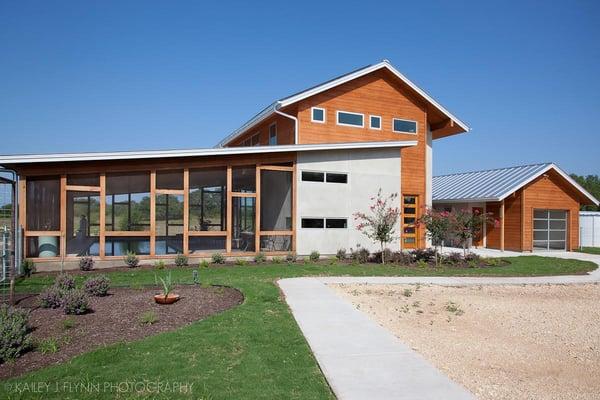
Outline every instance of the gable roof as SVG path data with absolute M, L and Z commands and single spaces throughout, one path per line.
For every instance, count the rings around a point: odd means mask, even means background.
M 471 129 L 463 122 L 438 103 L 423 90 L 416 85 L 392 66 L 388 60 L 383 60 L 382 62 L 364 67 L 337 77 L 315 86 L 294 94 L 275 101 L 266 107 L 244 124 L 218 143 L 216 147 L 223 147 L 246 131 L 274 114 L 280 109 L 345 83 L 381 69 L 386 69 L 393 74 L 412 89 L 426 101 L 456 124 L 467 133 Z
M 573 187 L 594 204 L 599 205 L 598 200 L 588 192 L 567 174 L 553 163 L 536 164 L 504 168 L 437 176 L 433 177 L 432 189 L 434 202 L 446 202 L 450 203 L 457 202 L 484 201 L 501 201 L 516 191 L 545 173 L 552 169 L 560 175 Z

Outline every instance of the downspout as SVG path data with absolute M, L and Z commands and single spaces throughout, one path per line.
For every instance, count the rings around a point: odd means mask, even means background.
M 19 220 L 19 189 L 18 176 L 17 171 L 0 166 L 0 172 L 10 173 L 12 175 L 13 189 L 13 233 L 12 231 L 13 237 L 12 239 L 13 243 L 13 262 L 10 280 L 9 299 L 9 303 L 12 304 L 14 299 L 14 294 L 15 280 L 17 272 L 17 268 L 20 268 L 22 243 L 20 229 L 18 224 Z
M 299 128 L 298 118 L 294 116 L 284 113 L 278 109 L 281 107 L 281 103 L 279 101 L 274 107 L 274 112 L 285 117 L 292 119 L 294 122 L 295 127 L 294 130 L 294 144 L 298 144 L 298 126 Z

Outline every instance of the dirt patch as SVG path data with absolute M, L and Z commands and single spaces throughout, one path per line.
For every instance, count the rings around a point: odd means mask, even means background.
M 4 379 L 47 366 L 64 362 L 79 354 L 86 352 L 98 347 L 124 341 L 132 341 L 163 332 L 170 331 L 241 304 L 244 296 L 236 289 L 224 287 L 178 286 L 173 291 L 182 297 L 173 305 L 157 305 L 152 297 L 158 292 L 156 288 L 132 289 L 112 289 L 107 297 L 94 297 L 90 299 L 90 306 L 93 311 L 85 315 L 73 316 L 65 315 L 62 310 L 35 308 L 31 311 L 30 322 L 33 329 L 33 336 L 36 341 L 51 338 L 55 339 L 59 347 L 58 352 L 43 354 L 37 349 L 24 354 L 14 362 L 4 364 L 0 370 L 0 379 Z M 26 308 L 37 305 L 36 295 L 24 297 L 17 305 Z M 152 313 L 154 322 L 143 321 L 144 313 Z M 65 319 L 74 322 L 73 327 L 65 327 Z
M 583 285 L 497 286 L 453 287 L 406 285 L 331 285 L 333 289 L 428 359 L 434 364 L 481 399 L 599 399 L 600 385 L 600 285 Z

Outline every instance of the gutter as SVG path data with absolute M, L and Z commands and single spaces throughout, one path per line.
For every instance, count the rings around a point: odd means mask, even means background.
M 274 106 L 274 109 L 273 109 L 275 113 L 291 119 L 293 120 L 295 125 L 294 130 L 294 144 L 298 144 L 299 136 L 299 131 L 298 133 L 299 127 L 298 118 L 280 111 L 279 108 L 281 108 L 281 102 L 278 101 Z

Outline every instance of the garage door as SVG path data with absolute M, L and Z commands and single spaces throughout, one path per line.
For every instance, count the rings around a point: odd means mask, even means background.
M 560 210 L 548 210 L 538 209 L 534 210 L 533 229 L 533 246 L 534 250 L 566 250 L 567 232 L 567 212 Z

